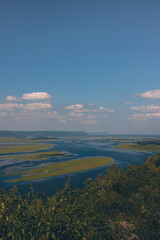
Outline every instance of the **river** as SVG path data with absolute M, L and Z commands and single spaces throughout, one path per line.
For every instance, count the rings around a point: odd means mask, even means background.
M 32 185 L 36 192 L 41 194 L 44 192 L 48 195 L 52 195 L 58 190 L 62 188 L 68 179 L 68 175 L 63 175 L 56 177 L 38 180 L 30 182 L 23 182 L 15 184 L 5 183 L 4 180 L 7 180 L 7 177 L 3 178 L 4 171 L 5 173 L 18 168 L 21 169 L 30 168 L 30 169 L 38 167 L 43 164 L 47 164 L 55 162 L 72 160 L 80 158 L 101 156 L 112 157 L 114 161 L 114 164 L 125 169 L 127 168 L 128 164 L 134 165 L 138 165 L 144 163 L 148 157 L 156 155 L 156 152 L 148 152 L 128 150 L 115 148 L 113 147 L 124 140 L 115 141 L 103 138 L 97 138 L 93 139 L 87 138 L 60 138 L 56 141 L 46 142 L 49 143 L 55 144 L 53 147 L 45 151 L 63 151 L 68 153 L 68 157 L 63 158 L 55 157 L 48 158 L 47 160 L 19 160 L 13 159 L 6 160 L 4 159 L 0 160 L 0 187 L 7 188 L 7 189 L 16 185 L 18 186 L 20 193 L 24 194 L 30 190 L 30 186 Z M 83 187 L 83 183 L 87 178 L 91 178 L 95 179 L 99 174 L 106 174 L 106 169 L 110 166 L 106 166 L 81 172 L 70 174 L 71 179 L 71 183 L 72 189 L 77 188 Z

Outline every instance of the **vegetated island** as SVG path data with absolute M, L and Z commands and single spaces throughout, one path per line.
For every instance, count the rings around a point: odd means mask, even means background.
M 13 159 L 24 160 L 43 160 L 53 157 L 70 157 L 74 155 L 68 154 L 66 152 L 60 151 L 46 151 L 44 152 L 32 153 L 28 154 L 28 153 L 24 155 L 25 154 L 12 155 L 8 155 L 6 156 L 2 155 L 0 156 L 0 160 L 3 159 L 8 160 L 12 159 L 13 161 Z
M 15 153 L 30 152 L 42 150 L 48 149 L 54 146 L 54 144 L 30 144 L 26 145 L 22 145 L 10 146 L 6 146 L 0 147 L 0 154 Z
M 23 143 L 21 144 L 33 143 L 33 144 L 37 142 L 44 142 L 57 141 L 58 139 L 58 137 L 51 138 L 47 137 L 35 138 L 20 138 L 16 137 L 18 138 L 14 137 L 0 137 L 0 143 L 4 142 L 5 143 Z
M 115 148 L 126 149 L 130 150 L 145 151 L 160 152 L 160 145 L 158 143 L 154 143 L 152 144 L 149 142 L 145 144 L 142 144 L 138 142 L 136 143 L 123 143 L 113 147 Z
M 44 167 L 36 169 L 32 169 L 27 171 L 22 171 L 7 175 L 10 176 L 15 176 L 17 175 L 21 177 L 14 179 L 10 179 L 5 182 L 9 182 L 14 183 L 18 182 L 29 181 L 41 179 L 56 176 L 73 173 L 96 168 L 99 167 L 105 166 L 113 162 L 113 159 L 109 157 L 92 157 L 88 158 L 74 160 L 71 160 L 63 162 L 56 163 L 50 164 Z

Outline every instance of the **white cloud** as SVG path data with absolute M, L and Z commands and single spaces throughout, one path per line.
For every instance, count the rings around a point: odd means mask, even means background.
M 10 110 L 16 108 L 23 108 L 24 105 L 23 104 L 15 103 L 2 103 L 4 104 L 0 104 L 0 110 Z
M 59 117 L 59 113 L 55 111 L 53 112 L 49 112 L 47 113 L 47 117 L 51 118 L 55 118 Z
M 143 120 L 156 119 L 160 119 L 160 113 L 148 113 L 146 114 L 135 114 L 128 120 Z
M 45 92 L 34 92 L 30 93 L 27 93 L 22 95 L 22 99 L 25 100 L 44 100 L 52 98 L 51 97 L 51 95 Z
M 145 117 L 150 118 L 160 118 L 160 113 L 150 113 L 145 115 L 147 116 Z
M 74 111 L 76 112 L 97 112 L 97 109 L 78 109 L 76 110 Z
M 100 109 L 98 110 L 103 111 L 110 112 L 114 112 L 114 109 L 110 109 L 102 106 L 98 108 Z
M 81 104 L 74 104 L 76 105 L 72 105 L 65 107 L 65 109 L 74 110 L 78 109 L 82 109 L 84 106 Z
M 43 109 L 47 109 L 52 107 L 51 104 L 43 103 L 30 103 L 26 104 L 12 103 L 2 103 L 4 104 L 0 104 L 0 110 L 5 110 L 10 111 L 12 110 L 13 112 L 13 109 L 17 109 L 30 110 L 36 110 Z
M 155 111 L 160 111 L 160 106 L 158 105 L 152 105 L 144 106 L 145 105 L 137 107 L 136 106 L 132 106 L 131 108 L 132 110 L 136 110 L 144 112 Z
M 27 93 L 22 95 L 22 97 L 18 98 L 14 96 L 8 95 L 10 96 L 7 96 L 6 100 L 9 101 L 25 100 L 46 100 L 51 98 L 51 95 L 45 92 L 34 92 L 30 93 Z
M 160 99 L 160 89 L 155 90 L 149 91 L 143 93 L 139 93 L 135 95 L 145 98 L 152 99 Z
M 71 112 L 70 115 L 72 117 L 83 117 L 83 115 L 84 114 L 80 113 Z
M 112 109 L 106 108 L 102 106 L 97 109 L 93 108 L 94 109 L 81 108 L 83 109 L 74 109 L 74 112 L 80 112 L 87 113 L 91 113 L 106 112 L 114 112 L 114 109 Z
M 142 112 L 137 114 L 132 115 L 132 117 L 128 120 L 145 120 L 156 119 L 160 119 L 160 105 L 153 105 L 155 104 L 146 106 L 145 105 L 137 107 L 136 106 L 132 106 L 131 109 L 134 110 Z
M 107 108 L 102 106 L 96 109 L 96 108 L 89 109 L 87 108 L 83 108 L 85 107 L 81 104 L 74 104 L 76 105 L 71 105 L 64 108 L 67 109 L 75 111 L 73 112 L 82 113 L 88 113 L 86 112 L 90 113 L 94 113 L 97 112 L 97 113 L 102 111 L 109 112 L 114 112 L 114 109 Z M 92 102 L 90 105 L 91 107 Z
M 16 101 L 18 99 L 16 97 L 12 96 L 7 96 L 6 100 L 9 101 Z
M 29 103 L 25 105 L 24 104 L 23 109 L 28 110 L 34 110 L 47 109 L 52 108 L 51 104 L 45 103 Z

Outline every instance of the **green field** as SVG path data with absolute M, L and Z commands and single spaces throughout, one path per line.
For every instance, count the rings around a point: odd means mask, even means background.
M 92 157 L 88 158 L 73 160 L 62 162 L 51 164 L 41 168 L 37 169 L 32 169 L 28 171 L 25 171 L 17 172 L 13 174 L 9 175 L 10 176 L 20 175 L 20 178 L 9 180 L 6 182 L 10 182 L 14 183 L 24 181 L 28 181 L 40 179 L 67 174 L 71 173 L 78 172 L 95 168 L 107 165 L 114 161 L 111 159 L 113 158 L 105 157 Z
M 10 146 L 6 146 L 0 147 L 0 154 L 13 153 L 29 152 L 37 151 L 41 150 L 48 149 L 54 146 L 53 144 L 29 144 L 27 145 L 20 145 Z
M 149 144 L 143 145 L 131 143 L 125 143 L 118 145 L 113 148 L 117 148 L 131 150 L 146 151 L 152 151 L 159 152 L 160 150 L 160 145 L 156 144 Z

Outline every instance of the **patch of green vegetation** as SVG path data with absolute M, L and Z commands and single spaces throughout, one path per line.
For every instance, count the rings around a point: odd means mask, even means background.
M 64 156 L 67 154 L 65 152 L 61 151 L 51 151 L 49 152 L 43 152 L 39 154 L 38 155 L 39 158 L 44 158 L 58 156 Z
M 24 145 L 8 146 L 4 146 L 0 148 L 0 154 L 7 153 L 14 153 L 29 152 L 37 151 L 51 148 L 52 146 L 53 148 L 53 144 L 32 144 L 34 145 L 29 144 L 28 145 Z
M 4 156 L 0 158 L 0 159 L 4 159 L 8 160 L 12 159 L 25 160 L 30 160 L 37 159 L 37 160 L 41 159 L 45 159 L 49 157 L 56 157 L 54 156 L 62 157 L 66 157 L 68 156 L 65 152 L 61 151 L 52 151 L 48 152 L 34 153 L 22 155 L 14 155 Z M 71 156 L 70 154 L 69 156 Z
M 0 137 L 0 144 L 1 142 L 5 143 L 3 142 L 8 143 L 14 143 L 12 144 L 17 143 L 23 143 L 21 144 L 26 143 L 30 143 L 41 142 L 56 141 L 59 139 L 57 138 L 22 138 L 6 137 Z
M 132 142 L 136 140 L 128 139 L 128 140 L 123 140 L 123 139 L 109 139 L 108 141 L 111 141 L 111 142 L 127 142 L 128 143 L 128 142 Z M 107 140 L 106 141 L 107 141 Z
M 92 157 L 88 158 L 73 160 L 51 164 L 41 168 L 37 169 L 32 169 L 28 171 L 23 171 L 12 174 L 12 176 L 15 175 L 22 175 L 20 178 L 16 179 L 9 180 L 6 182 L 10 182 L 14 183 L 18 182 L 35 180 L 40 179 L 67 174 L 71 173 L 78 172 L 95 168 L 107 165 L 113 161 L 112 158 L 108 157 Z
M 52 139 L 46 138 L 48 139 L 32 139 L 33 142 L 44 142 L 53 141 L 57 141 L 58 139 L 53 138 L 55 139 L 51 138 Z
M 71 140 L 72 143 L 80 143 L 80 141 L 76 140 Z
M 141 145 L 137 143 L 138 144 L 130 143 L 126 143 L 122 144 L 119 145 L 113 147 L 115 148 L 117 148 L 131 150 L 146 151 L 152 151 L 159 152 L 160 150 L 160 145 L 156 144 Z
M 22 138 L 8 137 L 0 137 L 0 142 L 4 142 L 8 143 L 6 142 L 13 143 L 24 143 L 22 142 L 27 143 L 25 142 L 29 143 L 33 141 L 30 139 Z

